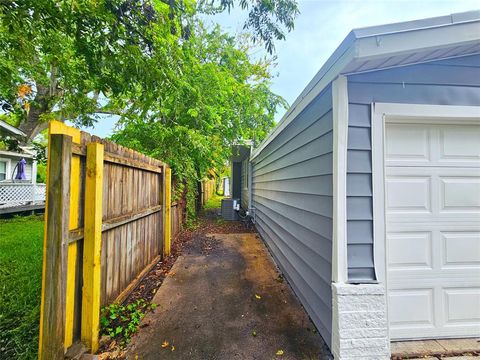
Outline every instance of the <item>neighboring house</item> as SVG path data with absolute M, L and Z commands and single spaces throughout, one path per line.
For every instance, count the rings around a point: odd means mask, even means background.
M 245 144 L 232 146 L 232 155 L 230 159 L 231 165 L 231 195 L 232 199 L 240 199 L 241 206 L 244 210 L 248 210 L 250 201 L 249 180 L 251 171 L 249 162 L 249 158 L 251 150 L 251 142 L 247 141 Z
M 14 151 L 0 150 L 0 214 L 39 209 L 44 208 L 45 198 L 45 184 L 36 184 L 37 166 L 34 156 L 35 154 L 34 150 L 28 147 L 20 147 L 20 151 Z M 0 120 L 0 136 L 5 137 L 21 138 L 26 136 L 16 128 Z M 23 158 L 26 162 L 25 169 L 26 180 L 15 180 L 18 170 L 18 164 Z
M 240 188 L 240 198 L 248 198 L 241 190 L 250 191 L 250 202 L 241 204 L 255 213 L 256 226 L 275 259 L 337 359 L 388 359 L 390 352 L 390 341 L 408 339 L 451 338 L 480 336 L 480 12 L 476 11 L 422 20 L 353 30 L 346 38 L 300 95 L 274 130 L 250 156 L 252 185 L 234 185 L 242 166 L 234 164 L 232 171 L 233 197 Z

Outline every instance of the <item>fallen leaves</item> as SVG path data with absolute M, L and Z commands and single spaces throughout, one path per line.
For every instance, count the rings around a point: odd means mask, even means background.
M 170 346 L 170 344 L 166 339 L 161 345 L 161 347 L 165 349 L 170 348 L 170 349 L 172 352 L 175 351 L 175 346 L 173 345 Z

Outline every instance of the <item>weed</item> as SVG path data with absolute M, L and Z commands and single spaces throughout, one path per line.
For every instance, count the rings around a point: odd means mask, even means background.
M 151 304 L 146 303 L 142 298 L 132 303 L 125 305 L 115 303 L 102 308 L 101 313 L 101 335 L 106 335 L 113 339 L 115 339 L 120 346 L 124 346 L 129 343 L 133 334 L 137 331 L 141 321 L 147 311 L 155 309 L 157 305 L 153 303 Z
M 222 225 L 226 223 L 225 219 L 221 218 L 217 218 L 216 220 L 216 224 L 218 225 Z

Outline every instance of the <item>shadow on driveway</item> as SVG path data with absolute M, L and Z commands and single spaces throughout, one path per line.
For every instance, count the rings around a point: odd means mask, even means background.
M 281 276 L 263 243 L 255 233 L 203 235 L 196 236 L 175 263 L 153 300 L 158 306 L 153 313 L 147 314 L 138 333 L 133 339 L 127 351 L 127 359 L 193 359 L 203 360 L 226 359 L 331 359 L 328 350 L 291 289 Z

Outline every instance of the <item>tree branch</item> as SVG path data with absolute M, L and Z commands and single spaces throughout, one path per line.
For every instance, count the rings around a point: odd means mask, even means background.
M 116 115 L 121 116 L 122 114 L 122 112 L 117 110 L 111 110 L 100 108 L 96 108 L 94 112 L 95 114 L 99 114 Z

